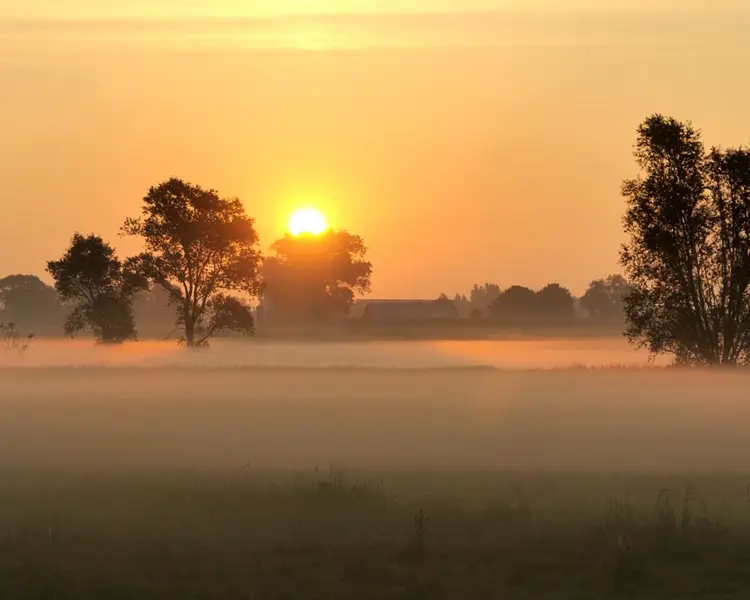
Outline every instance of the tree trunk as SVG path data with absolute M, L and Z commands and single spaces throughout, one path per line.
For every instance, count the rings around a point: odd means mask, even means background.
M 185 337 L 186 346 L 190 348 L 194 347 L 195 341 L 195 326 L 191 311 L 190 312 L 189 307 L 185 306 L 184 311 Z

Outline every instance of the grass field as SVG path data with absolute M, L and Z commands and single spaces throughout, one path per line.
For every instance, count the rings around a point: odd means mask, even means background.
M 0 584 L 3 598 L 147 598 L 307 599 L 318 598 L 572 598 L 745 598 L 750 590 L 750 510 L 741 476 L 631 475 L 528 472 L 268 473 L 248 472 L 5 472 L 0 497 Z M 671 492 L 659 492 L 666 483 Z
M 548 370 L 437 369 L 129 368 L 48 368 L 1 369 L 0 375 L 0 598 L 69 599 L 79 598 L 356 599 L 424 598 L 449 599 L 747 598 L 750 591 L 750 455 L 748 377 L 744 372 L 714 373 L 632 368 Z

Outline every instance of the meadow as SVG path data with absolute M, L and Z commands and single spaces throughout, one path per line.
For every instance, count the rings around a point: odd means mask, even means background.
M 745 598 L 750 590 L 750 409 L 747 373 L 687 371 L 650 366 L 617 341 L 525 342 L 506 345 L 452 343 L 421 345 L 260 344 L 246 349 L 219 345 L 207 352 L 188 353 L 152 343 L 108 349 L 43 342 L 0 374 L 0 598 L 243 598 L 247 599 L 378 598 Z

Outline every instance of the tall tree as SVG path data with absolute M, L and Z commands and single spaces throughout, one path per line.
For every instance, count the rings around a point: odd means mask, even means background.
M 628 323 L 627 335 L 631 342 L 648 348 L 652 354 L 674 353 L 679 363 L 708 365 L 750 363 L 750 150 L 743 148 L 705 152 L 700 133 L 691 124 L 654 114 L 639 127 L 635 156 L 643 177 L 623 182 L 623 193 L 628 203 L 623 225 L 629 238 L 621 252 L 621 262 L 634 289 L 625 299 L 625 310 Z
M 72 337 L 83 330 L 91 330 L 100 342 L 117 343 L 136 338 L 136 332 L 132 309 L 132 299 L 135 294 L 146 287 L 147 283 L 137 274 L 125 268 L 117 257 L 113 248 L 96 235 L 83 236 L 76 232 L 68 249 L 60 260 L 48 262 L 47 269 L 55 281 L 55 288 L 63 301 L 75 304 L 64 325 L 65 333 Z
M 14 323 L 22 328 L 52 332 L 55 328 L 60 329 L 64 320 L 63 308 L 54 287 L 48 285 L 33 275 L 15 274 L 0 279 L 0 319 Z
M 242 202 L 236 198 L 223 198 L 215 191 L 172 178 L 150 189 L 145 198 L 141 218 L 127 220 L 122 230 L 124 234 L 143 237 L 145 252 L 128 260 L 129 266 L 167 291 L 177 313 L 176 326 L 184 332 L 181 341 L 190 347 L 206 346 L 209 339 L 220 332 L 231 331 L 252 335 L 254 328 L 252 310 L 246 302 L 231 296 L 233 292 L 255 297 L 259 292 L 261 256 L 258 246 L 258 238 L 253 219 L 247 216 Z
M 329 231 L 319 235 L 306 235 L 294 236 L 287 234 L 272 245 L 275 255 L 266 259 L 264 266 L 264 300 L 268 302 L 273 318 L 312 320 L 347 314 L 357 293 L 364 294 L 370 291 L 372 264 L 365 259 L 367 250 L 361 238 L 346 231 Z

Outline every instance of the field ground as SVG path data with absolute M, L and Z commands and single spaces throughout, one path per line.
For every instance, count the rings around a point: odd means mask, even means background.
M 745 373 L 683 372 L 669 369 L 531 370 L 437 369 L 91 368 L 4 368 L 0 378 L 0 598 L 25 599 L 350 599 L 453 599 L 750 598 L 750 455 L 748 377 Z
M 750 591 L 750 510 L 741 475 L 636 475 L 522 472 L 269 473 L 249 470 L 228 472 L 4 471 L 0 497 L 0 593 L 3 598 L 24 599 L 134 598 L 296 599 L 483 599 L 718 598 L 747 598 Z M 658 492 L 669 484 L 670 494 Z

